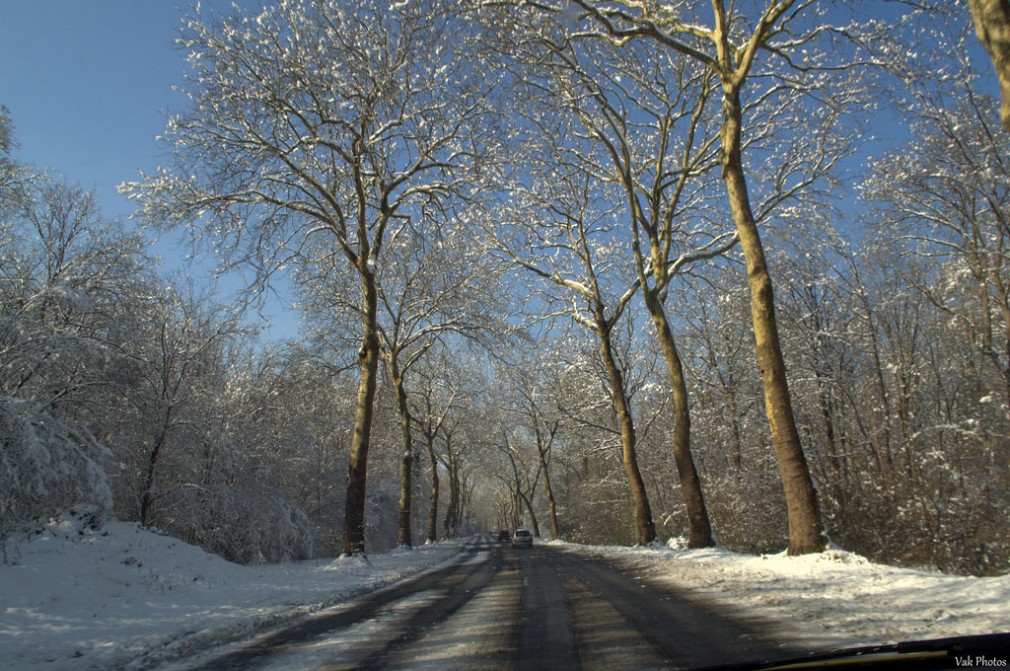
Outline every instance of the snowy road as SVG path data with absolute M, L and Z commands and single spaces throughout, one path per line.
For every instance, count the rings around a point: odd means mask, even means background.
M 760 624 L 718 615 L 687 600 L 668 588 L 650 584 L 602 559 L 588 558 L 565 550 L 563 546 L 541 546 L 519 550 L 484 539 L 469 545 L 456 561 L 346 604 L 323 611 L 299 623 L 202 659 L 194 668 L 219 670 L 370 669 L 629 669 L 688 668 L 732 661 L 779 657 L 788 653 L 767 640 Z
M 40 532 L 5 539 L 0 567 L 0 671 L 190 671 L 207 668 L 313 669 L 328 668 L 622 668 L 696 665 L 736 657 L 763 657 L 761 640 L 786 641 L 805 651 L 1010 631 L 1010 576 L 979 578 L 885 566 L 839 548 L 807 556 L 738 554 L 722 548 L 685 550 L 680 542 L 646 548 L 591 546 L 560 542 L 515 552 L 484 540 L 461 539 L 356 558 L 322 558 L 293 564 L 241 566 L 135 524 L 111 521 L 98 528 L 61 515 Z M 751 619 L 748 624 L 725 622 L 685 603 L 683 595 L 713 611 Z

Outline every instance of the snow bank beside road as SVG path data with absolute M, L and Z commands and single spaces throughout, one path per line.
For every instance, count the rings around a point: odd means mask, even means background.
M 773 621 L 782 638 L 809 649 L 828 649 L 880 643 L 1010 631 L 1010 576 L 987 578 L 955 576 L 898 568 L 874 563 L 854 553 L 832 548 L 820 554 L 790 557 L 783 554 L 762 556 L 742 555 L 718 548 L 707 549 L 586 547 L 563 545 L 564 549 L 613 559 L 642 576 L 680 589 L 687 595 L 725 605 L 733 611 Z
M 302 562 L 288 565 L 238 566 L 173 538 L 153 533 L 134 524 L 110 522 L 100 526 L 78 518 L 66 517 L 51 523 L 30 538 L 10 538 L 4 543 L 0 573 L 0 671 L 17 670 L 148 669 L 168 660 L 251 634 L 267 625 L 314 611 L 358 593 L 397 581 L 443 561 L 460 551 L 461 541 L 360 558 Z

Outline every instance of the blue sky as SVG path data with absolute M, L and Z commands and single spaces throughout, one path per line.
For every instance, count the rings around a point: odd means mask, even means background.
M 0 0 L 0 102 L 9 108 L 20 148 L 15 155 L 21 162 L 53 170 L 88 190 L 94 189 L 107 217 L 127 216 L 131 210 L 129 203 L 116 193 L 116 184 L 136 177 L 139 170 L 155 168 L 160 150 L 154 138 L 165 126 L 164 110 L 180 110 L 184 101 L 170 89 L 186 69 L 184 54 L 174 46 L 185 4 L 162 0 Z
M 192 0 L 0 0 L 0 103 L 10 108 L 20 149 L 16 155 L 21 162 L 53 170 L 85 188 L 95 191 L 107 217 L 127 217 L 133 208 L 116 190 L 116 184 L 136 178 L 139 170 L 154 170 L 163 150 L 154 139 L 164 128 L 167 111 L 181 111 L 185 100 L 171 90 L 186 70 L 185 54 L 175 46 L 183 13 L 191 13 Z M 227 12 L 231 0 L 202 0 L 203 7 Z
M 193 13 L 190 0 L 0 0 L 0 104 L 8 106 L 14 125 L 14 137 L 19 146 L 14 155 L 19 162 L 51 170 L 96 195 L 106 218 L 128 219 L 134 206 L 117 192 L 117 184 L 136 179 L 141 170 L 152 172 L 166 154 L 155 138 L 164 130 L 167 112 L 182 112 L 186 99 L 171 89 L 186 73 L 185 53 L 175 45 L 183 16 Z M 206 272 L 212 261 L 204 260 L 193 267 L 182 260 L 190 250 L 175 237 L 153 247 L 152 251 L 165 259 L 166 267 L 198 275 Z M 268 312 L 276 335 L 291 335 L 294 316 L 273 306 Z M 228 11 L 230 0 L 202 0 L 203 9 Z

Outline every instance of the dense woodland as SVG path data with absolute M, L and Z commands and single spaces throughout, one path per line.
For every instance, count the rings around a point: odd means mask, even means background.
M 82 505 L 174 535 L 240 562 L 275 562 L 416 544 L 464 533 L 527 525 L 539 535 L 581 542 L 717 544 L 747 552 L 813 551 L 829 541 L 880 561 L 972 574 L 1005 573 L 1010 567 L 1010 140 L 1002 126 L 991 69 L 960 3 L 715 2 L 407 2 L 292 0 L 230 16 L 193 13 L 180 31 L 190 68 L 179 76 L 190 109 L 168 123 L 166 168 L 122 187 L 137 202 L 139 225 L 104 218 L 94 196 L 19 158 L 15 117 L 0 118 L 0 535 L 21 534 L 60 509 Z M 161 268 L 148 249 L 148 232 L 182 231 L 250 282 L 240 297 L 217 295 Z M 282 281 L 304 324 L 297 338 L 281 340 L 257 329 L 248 313 Z

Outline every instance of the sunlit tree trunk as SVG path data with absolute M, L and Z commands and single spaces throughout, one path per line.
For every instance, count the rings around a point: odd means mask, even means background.
M 611 35 L 623 40 L 642 37 L 696 60 L 718 76 L 722 88 L 723 118 L 721 130 L 722 175 L 747 268 L 757 355 L 772 438 L 781 474 L 789 516 L 789 553 L 797 554 L 822 550 L 825 543 L 817 497 L 802 449 L 793 415 L 775 316 L 771 281 L 748 192 L 742 158 L 742 115 L 741 92 L 747 83 L 759 51 L 769 48 L 769 42 L 776 36 L 790 32 L 788 24 L 812 3 L 798 3 L 794 0 L 768 0 L 748 39 L 738 42 L 739 33 L 749 22 L 741 17 L 746 11 L 719 0 L 711 0 L 712 28 L 704 27 L 691 22 L 669 21 L 681 8 L 651 3 L 598 3 L 587 0 L 571 0 L 583 9 Z
M 399 547 L 412 547 L 411 516 L 413 477 L 413 448 L 407 395 L 402 374 L 395 354 L 391 353 L 389 359 L 389 368 L 390 376 L 395 392 L 402 439 L 401 448 L 401 473 L 399 507 L 397 542 Z
M 377 321 L 377 289 L 375 276 L 367 267 L 367 254 L 360 262 L 361 266 L 358 270 L 361 280 L 363 293 L 362 312 L 363 339 L 359 353 L 359 372 L 360 376 L 354 427 L 349 462 L 343 536 L 343 552 L 347 554 L 357 554 L 364 551 L 364 521 L 367 480 L 367 462 L 374 409 L 374 401 L 377 385 L 380 345 Z
M 653 542 L 656 538 L 656 530 L 644 481 L 637 460 L 637 439 L 630 407 L 624 386 L 623 376 L 615 356 L 609 330 L 601 314 L 597 314 L 597 321 L 601 325 L 599 334 L 601 357 L 609 378 L 612 400 L 619 421 L 622 449 L 622 459 L 631 492 L 635 514 L 635 521 L 638 543 L 644 546 Z
M 1003 124 L 1010 131 L 1010 0 L 968 0 L 974 22 L 977 37 L 984 46 L 993 62 L 1001 90 L 1002 101 L 1001 116 Z
M 742 109 L 739 88 L 724 83 L 722 146 L 723 152 L 723 177 L 746 264 L 757 359 L 764 392 L 765 406 L 787 505 L 789 528 L 789 555 L 822 551 L 825 545 L 817 496 L 802 447 L 794 417 L 774 308 L 773 289 L 762 243 L 751 208 L 741 156 Z
M 688 519 L 688 545 L 692 548 L 710 547 L 714 545 L 711 526 L 700 480 L 691 452 L 691 423 L 688 392 L 681 359 L 666 315 L 659 297 L 650 292 L 645 292 L 646 305 L 655 326 L 660 347 L 667 365 L 673 403 L 674 419 L 673 451 Z
M 560 535 L 555 497 L 553 492 L 546 454 L 550 447 L 550 443 L 546 449 L 543 448 L 538 445 L 538 451 L 541 470 L 542 470 L 546 497 L 547 497 L 552 538 L 556 540 Z

